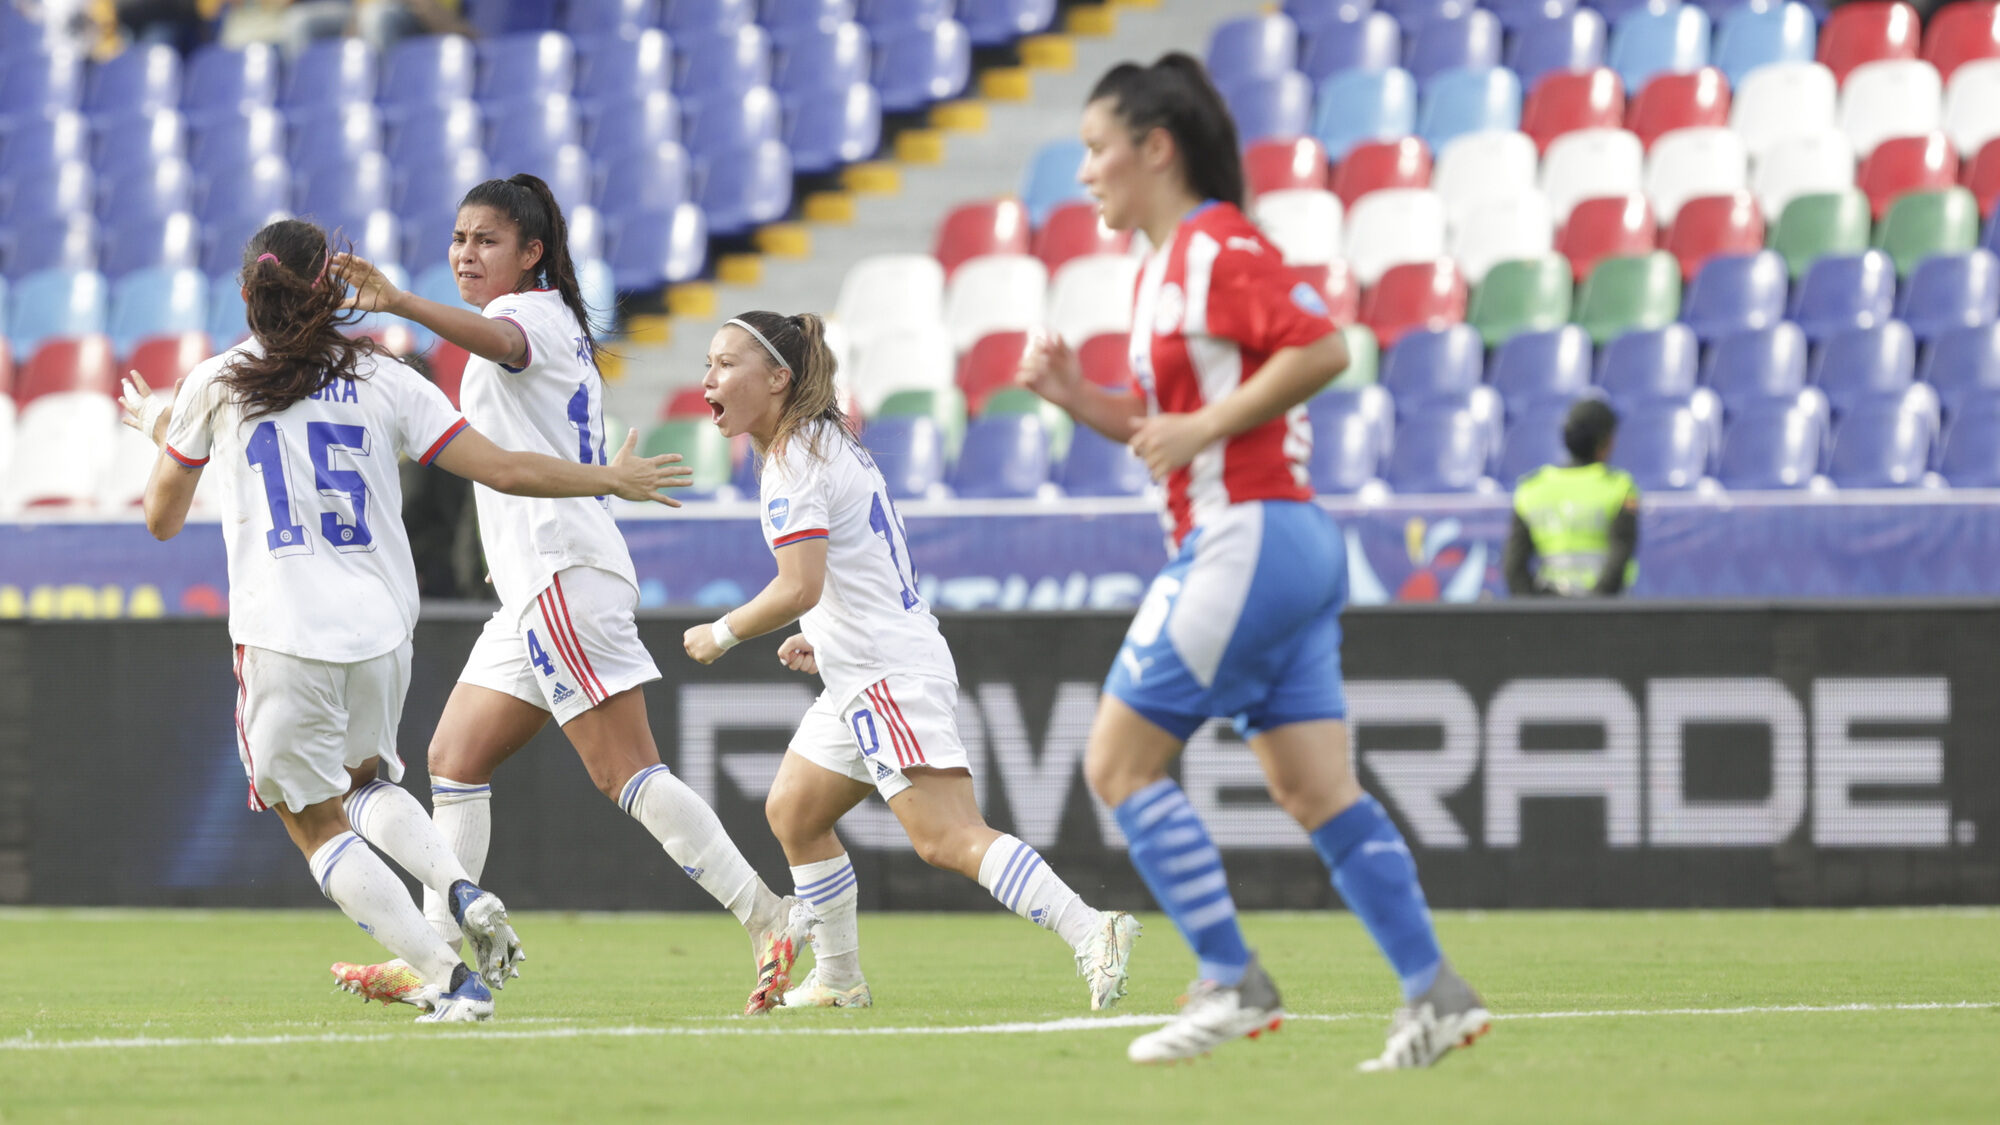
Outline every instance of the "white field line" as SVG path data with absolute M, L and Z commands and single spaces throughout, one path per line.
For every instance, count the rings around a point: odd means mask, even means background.
M 921 1036 L 1039 1034 L 1157 1026 L 1170 1018 L 1162 1015 L 1131 1015 L 1110 1017 L 1077 1017 L 1047 1021 L 945 1026 L 827 1027 L 737 1026 L 590 1026 L 527 1028 L 432 1029 L 367 1033 L 338 1032 L 310 1035 L 40 1039 L 29 1036 L 0 1040 L 0 1051 L 35 1051 L 193 1047 L 248 1047 L 456 1040 L 547 1040 L 593 1038 L 764 1036 Z M 1771 1014 L 1858 1013 L 1997 1009 L 2000 1002 L 1969 1001 L 1946 1003 L 1926 1003 L 1744 1006 L 1740 1007 L 1556 1011 L 1500 1014 L 1496 1021 L 1625 1018 L 1722 1017 Z M 1293 1014 L 1287 1019 L 1320 1022 L 1379 1021 L 1379 1013 Z

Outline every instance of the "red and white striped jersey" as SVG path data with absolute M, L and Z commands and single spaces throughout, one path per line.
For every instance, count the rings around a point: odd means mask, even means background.
M 1233 204 L 1211 201 L 1183 219 L 1171 243 L 1150 255 L 1138 283 L 1129 350 L 1131 368 L 1152 413 L 1192 413 L 1229 394 L 1280 349 L 1309 344 L 1337 330 L 1319 293 L 1287 271 L 1280 253 Z M 1211 445 L 1167 478 L 1163 523 L 1173 546 L 1232 504 L 1260 500 L 1311 500 L 1308 470 L 1312 433 L 1303 403 L 1281 416 Z

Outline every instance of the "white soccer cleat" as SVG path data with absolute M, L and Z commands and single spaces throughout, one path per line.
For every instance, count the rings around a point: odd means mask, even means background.
M 1128 1049 L 1128 1058 L 1139 1063 L 1171 1062 L 1199 1057 L 1236 1038 L 1255 1038 L 1266 1030 L 1277 1031 L 1284 1017 L 1281 998 L 1254 956 L 1242 981 L 1236 987 L 1225 987 L 1212 980 L 1197 981 L 1190 989 L 1179 1015 L 1164 1027 L 1133 1040 Z
M 495 1009 L 494 999 L 479 974 L 461 963 L 454 968 L 451 989 L 438 996 L 429 1011 L 417 1018 L 415 1022 L 484 1022 L 491 1018 Z
M 806 976 L 799 986 L 785 993 L 780 1007 L 789 1009 L 812 1008 L 872 1008 L 872 994 L 865 980 L 846 990 L 832 988 L 820 983 L 816 965 Z
M 510 924 L 505 907 L 497 897 L 466 880 L 459 880 L 451 886 L 448 899 L 453 915 L 472 950 L 476 967 L 488 986 L 495 989 L 502 988 L 506 980 L 519 977 L 519 964 L 526 959 L 518 937 Z
M 759 979 L 745 1006 L 745 1015 L 757 1015 L 781 1006 L 790 982 L 790 974 L 797 958 L 807 944 L 816 916 L 808 902 L 792 896 L 787 896 L 780 901 L 780 919 L 776 928 L 752 933 L 753 961 L 759 971 Z
M 1362 1062 L 1357 1069 L 1366 1072 L 1431 1067 L 1453 1048 L 1469 1047 L 1490 1029 L 1491 1015 L 1476 992 L 1445 962 L 1431 988 L 1409 1006 L 1395 1012 L 1385 1048 L 1380 1056 Z
M 1090 985 L 1090 1005 L 1092 1010 L 1108 1010 L 1127 994 L 1128 966 L 1134 941 L 1143 931 L 1135 916 L 1125 912 L 1103 912 L 1100 924 L 1075 956 L 1078 972 Z
M 338 988 L 361 997 L 363 1001 L 376 1000 L 383 1004 L 406 1003 L 428 1011 L 440 990 L 427 984 L 414 968 L 400 958 L 386 962 L 366 965 L 341 962 L 332 964 L 331 970 Z

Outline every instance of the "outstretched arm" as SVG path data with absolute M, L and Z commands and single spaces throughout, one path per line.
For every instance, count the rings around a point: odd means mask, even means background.
M 469 352 L 510 367 L 519 367 L 528 356 L 528 343 L 523 330 L 510 321 L 490 318 L 468 308 L 448 306 L 400 289 L 370 262 L 353 254 L 337 254 L 332 260 L 331 271 L 354 290 L 347 306 L 365 311 L 378 311 L 410 319 Z
M 680 454 L 641 457 L 636 455 L 637 431 L 630 431 L 611 464 L 601 466 L 568 461 L 544 455 L 503 449 L 467 425 L 438 454 L 433 463 L 453 473 L 508 494 L 539 497 L 569 497 L 611 495 L 634 501 L 652 501 L 679 508 L 680 502 L 665 495 L 663 489 L 689 486 L 693 469 L 680 466 Z
M 684 636 L 684 646 L 691 657 L 704 664 L 712 663 L 738 641 L 770 632 L 791 623 L 818 604 L 826 575 L 827 541 L 824 537 L 803 540 L 777 549 L 778 575 L 747 603 L 725 614 L 713 624 L 692 626 Z
M 164 438 L 172 414 L 171 395 L 154 395 L 143 375 L 133 370 L 125 380 L 120 400 L 121 422 L 143 434 L 159 448 L 143 497 L 143 506 L 149 532 L 162 541 L 172 538 L 183 528 L 205 463 L 187 466 L 166 449 Z

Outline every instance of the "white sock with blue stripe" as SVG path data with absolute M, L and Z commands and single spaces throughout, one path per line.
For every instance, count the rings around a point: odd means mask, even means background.
M 1017 914 L 1060 936 L 1074 949 L 1080 949 L 1094 929 L 1100 914 L 1088 905 L 1047 865 L 1033 847 L 1013 836 L 1002 834 L 990 844 L 981 864 L 978 882 L 1000 903 Z
M 444 895 L 455 882 L 472 878 L 416 798 L 400 786 L 378 779 L 352 791 L 343 803 L 353 831 L 423 884 L 426 889 Z
M 481 879 L 489 848 L 491 832 L 491 784 L 463 782 L 433 774 L 431 787 L 432 805 L 431 822 L 438 836 L 448 845 L 466 873 L 464 877 L 476 883 Z M 458 925 L 452 916 L 447 899 L 425 880 L 424 913 L 438 933 L 455 950 L 460 948 L 463 939 Z
M 663 764 L 654 764 L 633 775 L 620 792 L 619 806 L 648 830 L 682 869 L 754 933 L 782 923 L 781 902 L 764 884 L 734 844 L 714 811 Z
M 812 938 L 814 962 L 822 985 L 839 990 L 849 989 L 860 983 L 862 978 L 858 955 L 858 884 L 848 855 L 844 853 L 830 859 L 791 867 L 796 896 L 811 903 L 818 920 Z
M 409 895 L 403 883 L 357 834 L 343 831 L 320 847 L 309 859 L 309 867 L 323 894 L 391 953 L 414 967 L 428 982 L 448 987 L 451 972 L 461 961 L 429 925 Z

